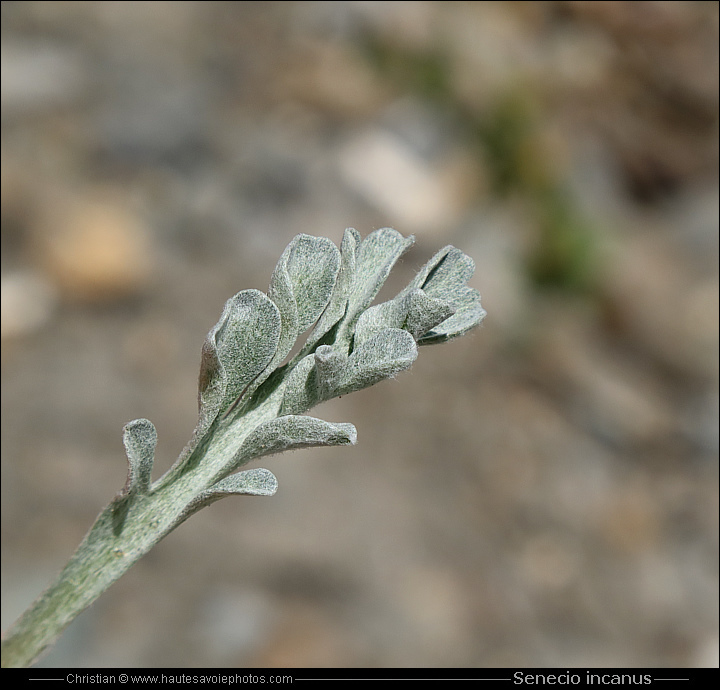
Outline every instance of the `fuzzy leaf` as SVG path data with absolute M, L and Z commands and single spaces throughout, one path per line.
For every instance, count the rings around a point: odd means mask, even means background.
M 446 246 L 432 257 L 418 273 L 414 279 L 401 295 L 408 294 L 419 287 L 429 297 L 449 304 L 454 311 L 452 315 L 416 338 L 419 345 L 440 343 L 462 335 L 482 321 L 486 314 L 481 305 L 479 293 L 465 284 L 473 275 L 475 268 L 474 260 L 453 246 Z
M 230 407 L 248 385 L 268 366 L 276 352 L 280 338 L 281 320 L 277 306 L 263 293 L 257 290 L 244 290 L 228 300 L 220 320 L 207 336 L 202 353 L 199 400 L 201 413 L 200 429 L 207 428 L 219 413 Z
M 310 354 L 301 359 L 288 375 L 285 383 L 283 397 L 279 414 L 284 415 L 299 415 L 328 398 L 323 398 L 317 380 L 315 365 L 315 354 Z
M 176 518 L 173 529 L 186 520 L 192 515 L 201 509 L 227 496 L 236 495 L 273 496 L 276 492 L 279 484 L 273 473 L 263 468 L 256 468 L 230 475 L 215 483 L 207 489 L 201 492 L 190 501 L 185 508 Z
M 281 257 L 272 276 L 269 294 L 280 310 L 283 323 L 282 333 L 276 357 L 278 363 L 284 359 L 290 351 L 298 335 L 308 329 L 320 316 L 327 306 L 334 288 L 340 265 L 340 252 L 330 239 L 300 234 L 294 238 Z
M 404 294 L 414 289 L 423 288 L 429 276 L 438 265 L 444 260 L 447 255 L 454 247 L 451 245 L 447 245 L 436 253 L 416 274 L 414 278 L 401 294 Z
M 263 468 L 257 468 L 236 473 L 228 476 L 211 486 L 205 494 L 206 498 L 218 499 L 228 495 L 247 495 L 270 496 L 276 493 L 278 486 L 277 480 L 273 473 Z
M 157 433 L 153 423 L 146 419 L 137 419 L 127 424 L 123 429 L 123 440 L 128 460 L 128 477 L 121 495 L 127 495 L 137 493 L 147 493 L 149 487 L 154 461 L 154 457 L 157 440 Z
M 487 314 L 481 304 L 480 294 L 472 288 L 464 286 L 456 291 L 458 296 L 454 301 L 457 310 L 452 316 L 438 325 L 418 339 L 418 345 L 437 344 L 462 335 L 479 324 Z
M 346 313 L 348 299 L 354 283 L 355 277 L 357 256 L 361 242 L 360 234 L 354 228 L 347 228 L 344 234 L 341 246 L 341 265 L 334 288 L 327 307 L 320 318 L 315 328 L 308 339 L 303 352 L 306 352 L 326 335 L 343 317 Z
M 265 423 L 256 428 L 244 442 L 236 458 L 241 463 L 250 459 L 294 449 L 317 446 L 352 445 L 356 443 L 357 433 L 353 425 L 345 423 L 333 423 L 307 416 L 285 415 Z
M 341 395 L 365 388 L 378 382 L 410 367 L 417 357 L 418 352 L 414 339 L 410 333 L 401 329 L 391 328 L 379 333 L 359 344 L 348 358 L 336 391 L 334 395 Z
M 286 249 L 277 264 L 273 273 L 268 291 L 268 295 L 278 308 L 281 319 L 281 327 L 278 347 L 268 368 L 272 370 L 274 365 L 281 363 L 291 349 L 296 340 L 299 330 L 299 317 L 297 303 L 293 291 L 292 281 L 287 268 L 290 256 L 292 252 L 294 241 Z
M 347 311 L 343 324 L 345 344 L 349 344 L 355 324 L 360 315 L 371 303 L 386 280 L 390 271 L 397 260 L 414 242 L 413 236 L 406 238 L 392 228 L 384 228 L 374 232 L 367 236 L 360 246 L 357 257 L 355 277 L 349 297 Z
M 452 245 L 448 245 L 435 254 L 420 270 L 404 292 L 407 292 L 415 288 L 421 288 L 429 295 L 436 298 L 452 301 L 455 289 L 465 284 L 473 275 L 475 269 L 474 260 Z
M 281 414 L 300 414 L 326 400 L 367 387 L 408 368 L 417 357 L 417 347 L 411 334 L 402 329 L 388 328 L 361 342 L 348 357 L 327 346 L 321 346 L 314 355 L 309 355 L 302 359 L 288 377 L 281 408 Z
M 432 328 L 451 316 L 455 311 L 447 302 L 429 297 L 421 289 L 414 289 L 409 292 L 405 292 L 394 299 L 369 308 L 359 318 L 356 326 L 354 340 L 356 346 L 373 335 L 389 328 L 402 328 L 408 331 L 416 340 Z
M 314 364 L 317 388 L 319 395 L 319 399 L 326 400 L 334 396 L 334 392 L 338 387 L 348 360 L 347 356 L 341 353 L 336 351 L 330 346 L 319 346 L 314 354 Z
M 336 396 L 342 379 L 345 373 L 348 357 L 329 346 L 322 345 L 318 347 L 314 354 L 308 355 L 301 360 L 289 375 L 286 384 L 280 409 L 280 415 L 298 415 L 303 413 L 320 403 Z
M 444 300 L 431 297 L 420 289 L 410 292 L 407 297 L 407 312 L 404 327 L 413 337 L 416 341 L 434 327 L 451 317 L 457 309 Z
M 391 328 L 402 328 L 407 314 L 407 300 L 401 297 L 369 307 L 361 314 L 357 322 L 354 333 L 354 341 L 355 347 L 384 330 Z
M 297 303 L 299 322 L 299 332 L 303 332 L 316 322 L 329 302 L 340 266 L 340 252 L 332 241 L 324 237 L 313 237 L 306 235 L 299 235 L 292 243 L 293 248 L 287 264 L 287 271 L 290 278 L 294 296 Z

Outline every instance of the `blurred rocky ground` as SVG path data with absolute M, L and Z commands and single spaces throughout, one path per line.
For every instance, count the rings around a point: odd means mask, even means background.
M 159 428 L 158 469 L 169 467 L 194 428 L 200 346 L 228 297 L 243 288 L 266 289 L 274 263 L 289 240 L 300 231 L 340 239 L 347 225 L 363 233 L 388 225 L 418 239 L 390 280 L 389 296 L 438 248 L 450 242 L 474 257 L 487 318 L 481 329 L 454 343 L 422 350 L 415 366 L 395 380 L 323 405 L 318 416 L 356 424 L 360 442 L 352 449 L 309 450 L 266 460 L 281 484 L 274 498 L 227 500 L 197 515 L 155 549 L 73 624 L 42 663 L 47 666 L 717 666 L 718 662 L 718 5 L 710 2 L 2 2 L 2 621 L 5 628 L 50 581 L 126 477 L 120 430 L 128 420 L 148 416 Z

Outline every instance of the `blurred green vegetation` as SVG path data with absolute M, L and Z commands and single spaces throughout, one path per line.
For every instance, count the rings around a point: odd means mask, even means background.
M 446 53 L 437 49 L 417 51 L 391 44 L 374 35 L 365 38 L 362 45 L 366 58 L 382 77 L 400 91 L 409 93 L 442 109 L 456 125 L 460 134 L 481 160 L 490 177 L 492 194 L 499 198 L 517 195 L 530 204 L 535 221 L 536 240 L 526 259 L 527 277 L 540 289 L 557 289 L 576 294 L 592 295 L 595 289 L 599 259 L 597 235 L 588 218 L 582 213 L 557 168 L 556 161 L 543 146 L 539 123 L 543 105 L 528 86 L 516 85 L 488 100 L 491 106 L 479 112 L 460 101 L 454 90 L 452 76 L 453 64 Z

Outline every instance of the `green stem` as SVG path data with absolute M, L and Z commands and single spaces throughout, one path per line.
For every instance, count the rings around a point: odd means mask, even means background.
M 134 493 L 116 498 L 101 512 L 96 521 L 55 581 L 2 636 L 2 667 L 26 667 L 35 662 L 45 649 L 53 643 L 72 620 L 91 604 L 157 543 L 186 519 L 197 507 L 196 498 L 230 471 L 227 466 L 247 434 L 260 422 L 274 417 L 276 404 L 270 399 L 259 409 L 247 411 L 241 423 L 232 424 L 231 419 L 215 425 L 184 461 L 174 466 L 154 484 L 148 493 Z
M 170 497 L 166 491 L 156 495 L 130 496 L 113 501 L 98 517 L 95 523 L 53 584 L 36 600 L 4 635 L 2 642 L 2 667 L 23 667 L 31 665 L 77 615 L 92 603 L 113 583 L 179 523 L 182 507 L 177 495 Z

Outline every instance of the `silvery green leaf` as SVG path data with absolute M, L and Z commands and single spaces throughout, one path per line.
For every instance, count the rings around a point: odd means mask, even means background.
M 149 487 L 154 461 L 154 457 L 157 440 L 157 433 L 153 423 L 146 419 L 138 419 L 128 423 L 123 429 L 123 440 L 128 460 L 128 477 L 122 494 L 146 493 Z
M 477 290 L 464 286 L 456 291 L 457 296 L 454 302 L 456 310 L 452 316 L 435 327 L 418 339 L 418 345 L 437 344 L 462 335 L 480 323 L 486 315 L 486 311 L 482 308 L 480 295 Z
M 455 311 L 447 302 L 429 297 L 422 290 L 415 288 L 398 296 L 394 299 L 369 308 L 359 318 L 355 329 L 354 340 L 356 345 L 366 340 L 373 335 L 389 328 L 402 328 L 408 331 L 416 340 L 432 328 L 452 315 Z
M 356 443 L 357 435 L 354 425 L 346 423 L 333 423 L 312 417 L 296 415 L 285 415 L 262 424 L 254 430 L 244 442 L 235 459 L 241 464 L 250 459 L 295 449 L 318 446 L 353 445 Z
M 408 368 L 417 357 L 417 349 L 413 336 L 405 330 L 389 327 L 358 344 L 348 357 L 326 346 L 314 355 L 309 355 L 302 359 L 288 377 L 280 414 L 299 414 L 328 399 L 367 387 Z
M 341 246 L 341 263 L 336 282 L 328 304 L 312 333 L 308 338 L 304 351 L 305 353 L 328 333 L 340 320 L 346 313 L 349 294 L 353 286 L 355 278 L 357 256 L 361 242 L 360 234 L 352 227 L 345 230 Z
M 392 228 L 383 228 L 368 235 L 359 247 L 356 263 L 355 279 L 349 296 L 346 316 L 343 322 L 345 343 L 349 344 L 356 321 L 361 314 L 371 303 L 386 280 L 390 271 L 397 260 L 414 242 L 413 236 L 406 238 Z
M 301 234 L 290 244 L 293 248 L 287 264 L 287 271 L 290 278 L 294 296 L 297 303 L 299 319 L 299 332 L 303 332 L 316 322 L 328 304 L 336 281 L 341 261 L 340 252 L 332 241 L 324 237 L 313 237 Z
M 429 296 L 421 288 L 410 292 L 406 297 L 407 311 L 404 327 L 413 337 L 416 341 L 433 328 L 451 317 L 457 309 L 447 301 Z
M 272 366 L 281 363 L 291 349 L 296 340 L 299 330 L 299 316 L 297 303 L 293 291 L 292 280 L 287 268 L 295 240 L 285 250 L 277 264 L 271 278 L 268 295 L 278 308 L 281 319 L 281 327 L 278 347 L 268 368 L 272 370 Z
M 315 354 L 310 354 L 301 359 L 287 376 L 284 387 L 284 392 L 279 414 L 284 415 L 291 415 L 300 414 L 315 406 L 327 398 L 322 397 L 321 391 L 317 381 Z
M 420 270 L 404 292 L 408 292 L 415 288 L 421 288 L 429 295 L 433 297 L 452 301 L 454 289 L 465 284 L 474 273 L 475 267 L 473 259 L 451 245 L 448 245 L 436 253 Z
M 298 335 L 308 329 L 320 316 L 327 306 L 334 288 L 340 265 L 340 252 L 330 239 L 300 234 L 294 238 L 283 254 L 272 276 L 269 294 L 280 310 L 283 323 L 283 329 L 276 359 L 281 360 L 287 356 Z
M 471 258 L 455 247 L 447 246 L 432 257 L 418 273 L 414 279 L 401 295 L 409 293 L 419 287 L 428 296 L 450 305 L 455 313 L 417 338 L 418 344 L 423 345 L 443 342 L 463 334 L 480 323 L 486 314 L 480 303 L 480 294 L 465 284 L 471 278 L 475 269 L 475 264 Z
M 404 294 L 414 289 L 422 288 L 435 268 L 444 260 L 447 255 L 454 248 L 452 245 L 448 245 L 443 248 L 434 254 L 430 260 L 420 268 L 413 279 L 401 294 Z
M 415 341 L 411 334 L 404 330 L 395 328 L 391 328 L 382 331 L 362 342 L 356 347 L 348 358 L 334 395 L 340 395 L 359 390 L 382 380 L 393 376 L 411 366 L 418 354 Z
M 474 260 L 459 249 L 452 248 L 443 259 L 433 270 L 424 283 L 422 288 L 429 296 L 446 300 L 452 303 L 457 296 L 457 290 L 465 285 L 472 276 L 475 269 Z
M 323 345 L 318 347 L 314 354 L 314 367 L 316 386 L 319 400 L 327 400 L 334 396 L 334 392 L 338 387 L 341 380 L 347 363 L 348 357 L 342 353 L 335 350 L 330 346 Z
M 271 496 L 276 493 L 278 486 L 277 480 L 273 473 L 263 468 L 257 468 L 230 475 L 215 483 L 195 496 L 178 515 L 172 527 L 173 529 L 201 509 L 226 496 L 233 495 Z
M 389 328 L 402 328 L 407 315 L 407 300 L 401 296 L 392 300 L 375 305 L 365 310 L 358 319 L 354 333 L 354 341 L 355 347 L 380 332 Z
M 270 496 L 275 494 L 279 485 L 274 474 L 265 468 L 257 468 L 236 473 L 228 476 L 211 486 L 204 495 L 208 498 L 218 499 L 228 495 L 247 495 Z
M 280 410 L 280 414 L 287 415 L 299 415 L 324 401 L 335 397 L 340 386 L 340 381 L 345 377 L 348 356 L 328 346 L 323 345 L 318 347 L 315 353 L 308 355 L 299 361 L 293 370 L 288 376 Z
M 208 335 L 203 347 L 199 388 L 199 399 L 201 415 L 199 431 L 206 429 L 220 412 L 226 411 L 235 401 L 249 384 L 268 366 L 277 350 L 281 329 L 281 319 L 277 306 L 263 293 L 257 290 L 244 290 L 226 302 L 222 317 Z

